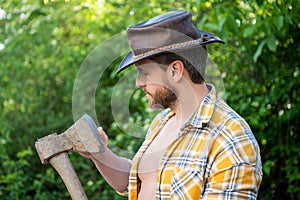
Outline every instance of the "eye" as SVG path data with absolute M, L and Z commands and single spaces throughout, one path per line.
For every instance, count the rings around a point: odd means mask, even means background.
M 149 74 L 146 70 L 142 69 L 138 69 L 139 74 L 144 75 L 142 76 L 147 76 Z
M 145 71 L 141 72 L 144 76 L 147 76 L 149 73 Z

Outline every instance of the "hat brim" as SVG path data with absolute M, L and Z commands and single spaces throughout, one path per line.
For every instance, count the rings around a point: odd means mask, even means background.
M 162 51 L 145 56 L 138 59 L 134 59 L 134 53 L 131 51 L 124 57 L 120 64 L 118 69 L 117 74 L 137 62 L 150 57 L 161 54 L 167 52 L 178 52 L 198 46 L 202 45 L 206 45 L 212 43 L 218 42 L 219 43 L 224 43 L 222 44 L 226 43 L 218 37 L 211 33 L 203 31 L 204 30 L 198 30 L 203 40 L 200 44 L 187 46 L 185 47 L 174 49 L 163 51 Z

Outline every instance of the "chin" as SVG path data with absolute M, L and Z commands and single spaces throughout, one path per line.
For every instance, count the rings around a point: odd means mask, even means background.
M 166 109 L 164 107 L 158 104 L 153 104 L 155 105 L 150 105 L 150 108 L 154 110 L 159 110 Z

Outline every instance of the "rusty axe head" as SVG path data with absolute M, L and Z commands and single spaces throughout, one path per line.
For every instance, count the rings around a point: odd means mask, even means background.
M 43 164 L 48 163 L 49 159 L 61 153 L 70 151 L 85 152 L 95 153 L 96 152 L 103 152 L 104 148 L 103 141 L 101 137 L 98 133 L 96 125 L 90 116 L 85 114 L 78 120 L 67 130 L 63 134 L 58 134 L 54 133 L 39 139 L 35 142 L 35 146 L 41 160 Z

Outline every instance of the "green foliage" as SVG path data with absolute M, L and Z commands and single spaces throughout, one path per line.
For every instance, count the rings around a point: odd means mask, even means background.
M 260 145 L 264 172 L 264 176 L 258 199 L 300 199 L 300 180 L 299 163 L 300 153 L 299 125 L 300 97 L 299 40 L 299 1 L 268 0 L 232 1 L 209 0 L 205 1 L 194 0 L 180 1 L 170 0 L 130 1 L 122 0 L 100 1 L 42 1 L 18 0 L 6 1 L 0 0 L 0 87 L 0 150 L 1 154 L 0 171 L 0 199 L 70 199 L 69 195 L 62 181 L 52 167 L 42 165 L 34 148 L 34 141 L 38 138 L 54 132 L 61 133 L 73 123 L 73 93 L 77 88 L 73 88 L 80 68 L 84 60 L 97 45 L 126 30 L 127 27 L 162 12 L 177 9 L 187 9 L 193 11 L 193 19 L 197 27 L 214 33 L 226 41 L 226 45 L 213 45 L 209 47 L 212 59 L 221 71 L 220 76 L 224 81 L 227 102 L 248 121 Z M 95 91 L 88 84 L 81 88 L 86 94 L 95 92 L 95 99 L 91 99 L 84 95 L 76 99 L 86 105 L 78 108 L 80 112 L 92 112 L 96 107 L 96 116 L 98 121 L 109 134 L 109 145 L 117 152 L 131 157 L 139 146 L 150 122 L 155 113 L 148 114 L 145 98 L 140 90 L 136 90 L 130 98 L 129 109 L 131 117 L 127 120 L 123 115 L 113 116 L 110 102 L 116 86 L 122 75 L 115 75 L 116 67 L 124 55 L 119 55 L 103 72 Z M 79 176 L 89 199 L 127 199 L 116 194 L 105 182 L 91 162 L 73 152 L 70 157 Z M 116 49 L 122 49 L 124 45 L 121 40 L 98 55 L 102 58 L 108 56 Z M 126 83 L 120 85 L 122 91 L 113 95 L 126 96 L 128 92 Z M 133 123 L 141 129 L 129 129 Z M 134 82 L 134 74 L 127 79 Z M 100 67 L 102 63 L 97 63 L 99 57 L 94 64 Z M 86 75 L 98 72 L 89 70 Z M 127 135 L 128 130 L 133 133 Z

